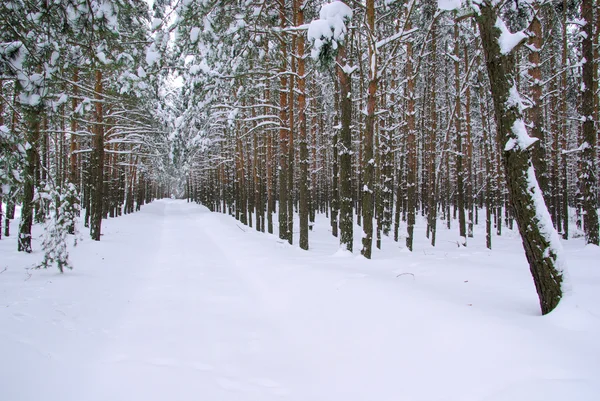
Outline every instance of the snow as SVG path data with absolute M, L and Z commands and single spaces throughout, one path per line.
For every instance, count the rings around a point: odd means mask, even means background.
M 7 63 L 11 68 L 13 72 L 19 71 L 22 69 L 25 55 L 24 47 L 20 41 L 13 41 L 15 42 L 0 43 L 0 59 L 3 63 Z
M 200 31 L 200 28 L 196 27 L 193 27 L 190 31 L 190 39 L 191 43 L 196 43 L 198 40 L 199 35 Z
M 561 287 L 564 293 L 570 293 L 572 289 L 570 284 L 567 270 L 567 266 L 562 245 L 557 232 L 554 228 L 550 214 L 544 200 L 543 195 L 536 177 L 533 165 L 531 164 L 528 169 L 527 174 L 527 178 L 528 188 L 533 199 L 535 206 L 536 218 L 540 232 L 544 238 L 548 243 L 548 247 L 544 252 L 555 260 L 555 265 L 556 269 L 562 276 L 562 282 Z
M 522 119 L 516 119 L 513 125 L 512 130 L 516 137 L 516 144 L 519 148 L 523 150 L 527 149 L 531 146 L 538 141 L 538 138 L 532 137 L 529 136 L 524 122 Z
M 307 34 L 308 40 L 312 43 L 311 58 L 317 59 L 324 44 L 331 43 L 333 49 L 337 49 L 338 42 L 343 42 L 346 31 L 347 33 L 346 21 L 349 21 L 353 15 L 352 9 L 344 3 L 340 1 L 336 1 L 323 5 L 320 10 L 320 18 L 312 21 L 309 25 Z
M 155 30 L 159 28 L 162 24 L 162 19 L 158 18 L 153 18 L 152 21 L 151 30 Z
M 103 63 L 104 64 L 108 64 L 110 63 L 108 59 L 106 58 L 106 54 L 103 52 L 98 52 L 96 55 L 99 61 Z
M 498 40 L 501 51 L 501 53 L 505 55 L 510 53 L 518 44 L 528 37 L 524 31 L 519 31 L 515 33 L 511 33 L 508 28 L 499 16 L 496 21 L 495 27 L 502 31 Z
M 157 52 L 153 51 L 148 51 L 146 55 L 146 61 L 149 66 L 152 66 L 155 62 L 159 60 L 160 56 L 161 55 Z
M 516 138 L 510 138 L 505 145 L 504 150 L 507 151 L 513 150 L 515 147 L 522 150 L 526 150 L 536 142 L 538 141 L 538 138 L 528 136 L 526 125 L 522 119 L 516 119 L 512 126 L 512 130 Z M 521 114 L 525 108 L 523 101 L 515 84 L 509 89 L 509 96 L 506 103 L 507 107 L 517 107 Z
M 319 15 L 320 19 L 330 21 L 334 21 L 334 23 L 339 23 L 343 24 L 345 20 L 350 20 L 353 15 L 352 9 L 341 1 L 334 1 L 327 4 L 322 5 Z
M 459 9 L 462 5 L 462 1 L 460 0 L 438 0 L 438 5 L 439 9 L 449 11 Z
M 476 226 L 468 247 L 456 247 L 457 231 L 438 230 L 438 248 L 428 246 L 420 216 L 415 229 L 415 253 L 384 237 L 382 250 L 373 249 L 373 261 L 339 248 L 338 239 L 331 237 L 328 220 L 319 214 L 310 238 L 311 251 L 305 252 L 272 236 L 241 225 L 231 217 L 185 201 L 163 200 L 142 207 L 141 212 L 104 221 L 102 242 L 85 239 L 69 252 L 75 269 L 60 276 L 57 271 L 29 269 L 42 257 L 37 240 L 42 227 L 34 226 L 34 254 L 17 254 L 15 236 L 0 240 L 0 386 L 3 400 L 152 401 L 175 400 L 264 401 L 275 400 L 314 401 L 326 400 L 473 401 L 595 401 L 600 390 L 600 272 L 597 268 L 600 247 L 585 247 L 582 237 L 564 242 L 575 292 L 551 314 L 541 318 L 538 301 L 517 232 L 505 229 L 502 237 L 493 236 L 494 251 L 486 251 L 483 226 Z M 355 230 L 355 242 L 359 241 L 361 230 Z

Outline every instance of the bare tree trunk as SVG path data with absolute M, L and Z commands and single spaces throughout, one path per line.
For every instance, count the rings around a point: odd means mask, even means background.
M 35 188 L 35 175 L 36 165 L 38 161 L 37 152 L 40 130 L 40 119 L 42 111 L 40 107 L 24 106 L 24 113 L 27 124 L 26 140 L 29 145 L 26 150 L 26 156 L 25 165 L 23 171 L 23 193 L 21 213 L 21 220 L 19 229 L 18 246 L 18 251 L 32 253 L 31 240 L 31 231 L 33 220 L 33 213 L 34 209 L 33 200 Z
M 407 79 L 406 90 L 408 99 L 407 104 L 407 137 L 406 141 L 407 173 L 407 229 L 406 246 L 411 252 L 413 249 L 414 231 L 416 207 L 417 166 L 417 160 L 416 156 L 417 150 L 416 141 L 415 118 L 415 78 L 413 70 L 413 44 L 409 41 L 407 45 L 406 74 Z M 412 23 L 409 21 L 406 25 L 406 30 L 412 29 Z
M 583 122 L 582 132 L 583 140 L 581 147 L 583 149 L 581 157 L 581 174 L 580 179 L 582 183 L 582 199 L 584 227 L 586 242 L 590 244 L 600 245 L 599 226 L 597 208 L 596 146 L 597 142 L 597 133 L 594 126 L 593 116 L 594 112 L 594 71 L 596 67 L 593 55 L 593 32 L 594 22 L 593 18 L 594 0 L 582 0 L 582 17 L 585 21 L 583 28 L 584 35 L 582 41 L 582 56 L 586 60 L 582 67 L 583 83 L 582 87 L 581 114 Z
M 467 228 L 467 237 L 471 239 L 474 235 L 473 233 L 474 217 L 474 199 L 473 195 L 474 177 L 472 169 L 473 163 L 473 144 L 472 137 L 471 114 L 471 87 L 469 73 L 469 60 L 468 47 L 465 45 L 464 52 L 465 69 L 466 73 L 465 80 L 465 107 L 466 161 L 463 165 L 463 174 L 466 174 L 465 197 L 465 205 L 468 211 Z
M 103 215 L 104 187 L 104 136 L 103 113 L 103 105 L 102 100 L 103 98 L 102 71 L 98 69 L 95 73 L 95 129 L 92 166 L 93 173 L 91 179 L 93 189 L 91 198 L 90 235 L 93 240 L 99 241 L 101 236 L 101 223 Z
M 288 121 L 288 96 L 287 92 L 288 88 L 288 82 L 286 73 L 287 63 L 287 45 L 282 37 L 280 41 L 281 58 L 279 95 L 280 99 L 280 139 L 279 170 L 279 206 L 278 210 L 279 230 L 279 239 L 288 240 L 288 166 L 289 152 L 288 148 L 289 144 L 289 130 L 286 125 Z M 285 6 L 285 0 L 280 0 L 279 19 L 280 17 L 280 27 L 284 29 L 286 25 Z
M 543 122 L 542 107 L 542 86 L 541 63 L 540 53 L 542 46 L 542 25 L 536 13 L 530 25 L 530 29 L 532 33 L 529 40 L 529 74 L 531 82 L 530 95 L 531 93 L 532 106 L 528 109 L 529 119 L 532 125 L 531 133 L 533 137 L 538 138 L 537 142 L 532 149 L 532 160 L 541 190 L 548 205 L 549 203 L 548 185 L 545 140 L 545 136 L 542 127 Z M 539 6 L 534 2 L 535 9 L 539 11 Z
M 338 127 L 339 125 L 338 114 L 340 107 L 339 83 L 336 82 L 335 86 L 334 101 L 334 107 L 336 119 L 334 126 L 332 137 L 332 179 L 331 200 L 330 205 L 331 207 L 330 214 L 332 233 L 333 237 L 338 237 L 339 227 L 339 207 L 340 203 L 339 196 L 339 131 Z
M 430 118 L 429 148 L 428 152 L 429 164 L 428 172 L 429 176 L 429 188 L 428 223 L 428 230 L 432 247 L 436 245 L 437 221 L 437 183 L 436 160 L 436 148 L 438 124 L 437 123 L 438 116 L 437 103 L 437 87 L 436 83 L 437 73 L 437 21 L 432 21 L 431 36 L 431 64 L 430 79 L 431 79 Z
M 455 83 L 455 119 L 456 141 L 456 175 L 457 197 L 457 202 L 459 225 L 459 233 L 463 246 L 467 246 L 467 241 L 465 207 L 464 182 L 464 165 L 463 145 L 462 141 L 463 137 L 461 101 L 460 64 L 460 48 L 459 27 L 457 21 L 454 26 L 454 61 Z
M 296 39 L 297 50 L 298 98 L 299 147 L 300 164 L 299 191 L 299 223 L 300 227 L 299 240 L 300 249 L 309 250 L 309 239 L 308 235 L 309 227 L 309 199 L 308 176 L 308 169 L 309 161 L 307 137 L 306 102 L 305 59 L 304 61 L 305 44 L 304 35 L 299 35 Z M 301 26 L 304 22 L 304 14 L 303 3 L 299 0 L 294 0 L 294 4 L 296 20 L 295 22 L 296 26 Z
M 482 141 L 484 162 L 485 166 L 485 193 L 486 223 L 486 246 L 488 249 L 492 249 L 492 213 L 493 209 L 492 190 L 492 151 L 489 136 L 489 125 L 487 124 L 489 111 L 487 105 L 487 103 L 484 98 L 486 91 L 483 90 L 484 85 L 483 74 L 481 70 L 478 73 L 478 80 L 479 84 L 478 88 L 479 104 L 483 137 Z M 477 64 L 481 66 L 481 58 L 478 54 L 478 60 Z
M 350 75 L 346 73 L 343 67 L 347 64 L 345 45 L 339 45 L 338 50 L 336 68 L 339 83 L 340 107 L 340 121 L 341 129 L 339 130 L 340 136 L 338 146 L 339 159 L 340 163 L 339 170 L 339 184 L 340 188 L 339 195 L 340 217 L 340 245 L 352 253 L 353 247 L 353 215 L 352 192 L 352 156 L 351 125 L 352 119 L 351 82 Z
M 568 13 L 567 0 L 563 0 L 562 33 L 562 56 L 561 61 L 563 68 L 561 75 L 561 90 L 563 94 L 561 97 L 561 108 L 562 116 L 567 116 L 568 108 L 567 100 L 568 84 L 568 79 L 566 66 L 568 62 Z M 567 156 L 563 153 L 561 157 L 561 169 L 560 169 L 562 193 L 563 232 L 563 239 L 568 239 L 569 235 L 569 213 L 568 180 L 568 173 Z M 567 122 L 563 122 L 561 132 L 561 145 L 562 149 L 567 149 Z
M 370 259 L 372 251 L 373 223 L 373 196 L 375 188 L 374 175 L 374 156 L 373 151 L 375 119 L 376 97 L 378 81 L 377 72 L 377 55 L 375 45 L 375 4 L 374 0 L 366 0 L 366 14 L 368 45 L 369 63 L 368 79 L 369 79 L 367 98 L 367 110 L 363 140 L 363 157 L 362 161 L 363 169 L 362 178 L 364 187 L 362 189 L 362 213 L 363 227 L 362 248 L 361 253 L 365 258 Z
M 289 245 L 293 244 L 294 207 L 295 195 L 294 191 L 295 177 L 294 171 L 295 163 L 295 153 L 294 134 L 296 126 L 295 125 L 295 99 L 296 59 L 294 53 L 296 50 L 296 37 L 295 34 L 292 38 L 290 60 L 290 72 L 288 94 L 289 98 L 288 103 L 289 131 L 288 138 L 288 178 L 287 185 L 288 183 L 287 222 L 287 238 Z

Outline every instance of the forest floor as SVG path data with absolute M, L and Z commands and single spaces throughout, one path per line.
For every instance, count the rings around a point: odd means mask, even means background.
M 457 246 L 455 228 L 448 232 L 440 223 L 438 247 L 429 247 L 421 224 L 413 254 L 386 237 L 370 262 L 358 255 L 361 233 L 357 228 L 354 254 L 339 251 L 325 217 L 320 215 L 310 238 L 311 251 L 306 252 L 282 242 L 276 236 L 258 233 L 229 217 L 183 201 L 163 200 L 144 206 L 140 212 L 103 222 L 103 237 L 99 243 L 85 238 L 70 254 L 75 269 L 62 275 L 56 270 L 32 270 L 42 256 L 37 239 L 33 255 L 17 254 L 14 236 L 0 240 L 0 400 L 5 401 L 163 401 L 167 400 L 242 401 L 294 400 L 309 401 L 597 401 L 600 396 L 600 249 L 576 239 L 565 242 L 573 291 L 553 314 L 543 317 L 517 232 L 505 230 L 502 237 L 494 237 L 494 250 L 488 251 L 479 227 L 467 248 Z

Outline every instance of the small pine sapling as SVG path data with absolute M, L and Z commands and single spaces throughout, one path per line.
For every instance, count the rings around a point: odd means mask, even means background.
M 62 274 L 65 268 L 72 269 L 73 267 L 69 260 L 69 256 L 67 244 L 69 234 L 75 226 L 73 245 L 77 246 L 77 236 L 75 220 L 78 214 L 80 204 L 78 194 L 75 187 L 71 182 L 63 186 L 51 187 L 50 185 L 46 185 L 44 197 L 49 200 L 48 211 L 49 216 L 45 223 L 42 244 L 42 248 L 44 252 L 44 257 L 38 268 L 47 268 L 55 264 Z

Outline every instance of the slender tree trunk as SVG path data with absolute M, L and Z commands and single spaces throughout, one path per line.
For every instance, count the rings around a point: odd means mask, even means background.
M 454 62 L 455 84 L 455 119 L 456 141 L 456 175 L 457 197 L 457 204 L 459 224 L 459 233 L 463 246 L 467 246 L 466 218 L 465 214 L 464 171 L 463 136 L 461 99 L 460 66 L 460 46 L 459 27 L 457 22 L 454 26 Z
M 542 25 L 536 13 L 531 23 L 530 28 L 532 35 L 529 40 L 529 68 L 528 72 L 531 82 L 530 94 L 532 103 L 531 107 L 528 109 L 529 119 L 532 126 L 531 132 L 532 136 L 539 139 L 532 149 L 532 160 L 538 181 L 545 198 L 546 203 L 550 205 L 549 200 L 546 157 L 545 138 L 543 127 L 542 100 L 542 89 L 541 60 L 540 54 L 542 46 Z M 534 2 L 535 9 L 539 12 L 539 6 Z
M 300 175 L 298 184 L 299 190 L 299 223 L 300 227 L 299 240 L 300 249 L 309 250 L 309 239 L 308 235 L 309 227 L 309 202 L 308 171 L 309 161 L 307 131 L 306 110 L 306 91 L 305 68 L 305 62 L 304 58 L 305 44 L 304 35 L 299 35 L 296 39 L 298 60 L 297 61 L 298 87 L 298 112 L 299 134 Z M 304 24 L 304 2 L 298 0 L 294 0 L 295 13 L 296 19 L 296 26 L 300 26 Z
M 407 229 L 406 246 L 411 252 L 413 249 L 414 231 L 416 207 L 417 166 L 417 160 L 416 155 L 417 151 L 415 121 L 415 78 L 413 70 L 413 44 L 409 41 L 407 45 L 406 74 L 407 79 L 406 90 L 408 99 L 407 102 L 407 137 L 406 141 L 407 173 Z M 406 28 L 408 30 L 412 29 L 412 23 L 408 22 Z
M 279 134 L 279 146 L 280 146 L 278 179 L 279 183 L 279 206 L 278 210 L 279 230 L 279 239 L 288 240 L 288 180 L 289 140 L 289 130 L 287 126 L 288 118 L 288 96 L 287 92 L 288 88 L 288 81 L 286 73 L 287 65 L 287 44 L 282 38 L 280 42 L 281 54 L 280 81 L 280 85 L 279 92 L 280 100 L 279 104 L 280 108 L 280 122 L 281 126 Z M 280 0 L 280 7 L 279 11 L 280 25 L 282 29 L 286 27 L 285 4 L 285 0 Z
M 428 158 L 429 158 L 429 192 L 428 219 L 428 229 L 432 246 L 436 246 L 437 220 L 437 182 L 436 159 L 436 150 L 438 123 L 437 96 L 437 87 L 436 83 L 437 75 L 437 21 L 432 21 L 431 36 L 431 68 L 430 73 L 431 81 L 430 118 L 430 130 Z
M 3 88 L 4 82 L 0 77 L 0 100 L 0 115 L 0 127 L 4 126 L 4 99 Z M 2 203 L 4 202 L 3 186 L 0 186 L 0 240 L 2 237 L 2 222 L 4 215 L 2 207 Z M 6 227 L 9 224 L 8 219 L 6 219 Z M 0 151 L 2 151 L 2 145 L 0 145 Z
M 35 172 L 38 161 L 37 152 L 40 130 L 40 119 L 42 111 L 40 107 L 34 108 L 29 106 L 25 106 L 24 111 L 27 127 L 26 138 L 29 145 L 26 149 L 26 156 L 25 165 L 23 171 L 23 192 L 21 214 L 21 220 L 19 229 L 18 246 L 18 251 L 32 253 L 31 240 L 31 231 L 33 220 L 33 214 L 34 208 L 33 201 L 35 189 Z
M 363 167 L 362 178 L 363 182 L 362 195 L 362 213 L 363 227 L 362 248 L 361 253 L 365 258 L 370 259 L 372 251 L 373 221 L 373 197 L 375 188 L 374 175 L 374 165 L 375 163 L 373 150 L 377 84 L 377 54 L 375 46 L 376 41 L 375 34 L 375 0 L 366 0 L 366 17 L 368 42 L 369 66 L 368 76 L 367 109 L 363 139 L 363 156 L 362 163 Z
M 92 162 L 93 168 L 93 174 L 91 178 L 92 186 L 93 190 L 91 199 L 90 234 L 93 240 L 99 241 L 101 236 L 101 225 L 103 213 L 104 189 L 104 136 L 103 113 L 103 97 L 102 70 L 97 69 L 95 73 L 95 119 L 95 130 Z
M 296 38 L 295 34 L 292 38 L 290 60 L 290 69 L 291 73 L 288 81 L 289 85 L 288 92 L 289 99 L 288 104 L 289 130 L 288 139 L 288 172 L 287 189 L 288 193 L 287 212 L 287 238 L 289 245 L 293 244 L 294 207 L 295 197 L 294 189 L 295 181 L 295 176 L 294 172 L 295 164 L 295 149 L 294 138 L 296 126 L 295 123 L 295 97 L 296 63 L 296 59 L 294 53 L 296 50 Z
M 465 70 L 467 75 L 465 77 L 465 119 L 466 161 L 463 166 L 463 173 L 466 173 L 465 198 L 465 204 L 468 211 L 467 230 L 467 237 L 471 239 L 474 235 L 473 233 L 474 219 L 474 196 L 473 198 L 474 176 L 472 171 L 473 161 L 473 145 L 472 136 L 471 113 L 471 87 L 469 73 L 469 60 L 468 47 L 465 45 L 464 52 Z
M 269 130 L 266 134 L 266 148 L 265 167 L 267 195 L 266 203 L 267 215 L 267 231 L 269 234 L 273 234 L 273 219 L 275 199 L 274 201 L 275 194 L 273 172 L 275 164 L 277 164 L 274 159 L 273 139 L 273 135 Z M 268 85 L 265 90 L 265 99 L 267 103 L 271 100 L 271 94 Z M 266 115 L 268 111 L 265 106 L 264 112 Z M 223 207 L 223 211 L 225 212 L 225 207 Z
M 585 21 L 583 28 L 584 35 L 582 41 L 582 54 L 585 61 L 582 70 L 583 80 L 581 106 L 581 114 L 583 122 L 582 132 L 583 140 L 581 147 L 583 149 L 581 157 L 581 169 L 582 195 L 583 217 L 585 237 L 588 244 L 600 245 L 599 226 L 597 208 L 597 178 L 596 155 L 597 133 L 593 122 L 594 106 L 594 71 L 596 67 L 593 52 L 593 43 L 594 21 L 593 16 L 594 0 L 582 0 L 582 17 Z
M 479 90 L 479 105 L 481 117 L 481 122 L 483 134 L 482 142 L 485 168 L 485 197 L 486 219 L 486 247 L 491 250 L 492 248 L 492 212 L 494 207 L 492 197 L 492 153 L 489 135 L 489 125 L 487 124 L 489 112 L 487 105 L 487 103 L 484 98 L 486 91 L 483 89 L 484 85 L 483 73 L 480 67 L 478 74 Z M 477 64 L 481 66 L 481 56 L 478 55 L 478 60 Z
M 352 253 L 353 247 L 353 215 L 352 192 L 352 157 L 351 153 L 352 149 L 351 130 L 352 115 L 351 88 L 351 79 L 349 74 L 347 74 L 343 67 L 347 64 L 345 45 L 339 45 L 338 50 L 336 68 L 339 83 L 340 107 L 340 121 L 341 129 L 339 130 L 340 140 L 338 146 L 339 159 L 340 163 L 339 170 L 339 184 L 340 188 L 339 195 L 340 217 L 340 245 Z
M 332 233 L 333 237 L 338 237 L 339 231 L 339 207 L 340 203 L 339 184 L 339 130 L 338 126 L 340 125 L 338 112 L 340 109 L 340 94 L 339 84 L 335 83 L 334 106 L 336 122 L 334 126 L 332 137 L 332 169 L 331 200 L 330 204 L 331 208 L 330 214 Z
M 561 62 L 563 67 L 561 75 L 561 89 L 563 96 L 561 96 L 561 112 L 562 116 L 567 116 L 568 110 L 567 96 L 568 90 L 568 81 L 567 70 L 564 66 L 567 66 L 568 60 L 568 7 L 567 0 L 563 0 L 562 31 L 562 53 Z M 561 167 L 560 172 L 561 176 L 562 198 L 563 228 L 563 239 L 568 239 L 569 235 L 569 208 L 568 185 L 568 167 L 566 154 L 562 153 L 561 160 Z M 564 121 L 561 125 L 561 145 L 562 149 L 567 149 L 567 132 L 568 122 Z

